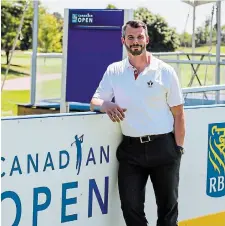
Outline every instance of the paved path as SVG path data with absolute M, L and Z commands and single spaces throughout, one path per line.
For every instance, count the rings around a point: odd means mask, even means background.
M 31 82 L 31 78 L 30 76 L 28 77 L 19 78 L 7 80 L 6 79 L 3 90 L 30 90 Z M 61 78 L 61 74 L 51 74 L 39 75 L 38 73 L 37 78 L 37 83 L 39 82 L 46 81 L 50 80 L 59 79 Z M 2 85 L 2 82 L 1 83 Z

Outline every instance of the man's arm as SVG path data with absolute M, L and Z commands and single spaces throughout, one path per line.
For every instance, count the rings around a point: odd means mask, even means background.
M 125 113 L 126 109 L 122 108 L 121 108 L 116 104 L 110 101 L 105 101 L 101 99 L 93 97 L 90 104 L 90 110 L 93 111 L 99 111 L 107 113 L 107 114 L 113 122 L 118 122 L 122 121 L 125 117 L 124 111 Z
M 104 100 L 98 98 L 94 98 L 94 96 L 91 100 L 90 105 L 90 110 L 93 111 L 97 110 L 98 111 L 102 111 L 103 113 L 103 109 L 101 107 L 104 101 Z
M 111 67 L 109 66 L 103 76 L 102 80 L 101 80 L 99 85 L 91 100 L 90 105 L 90 110 L 93 111 L 100 111 L 106 113 L 110 118 L 113 122 L 119 122 L 124 119 L 125 116 L 124 113 L 127 109 L 121 108 L 116 104 L 112 102 L 114 95 L 111 78 L 110 78 L 114 70 L 109 68 Z
M 179 105 L 170 108 L 174 118 L 174 128 L 176 144 L 179 146 L 183 147 L 184 143 L 185 131 L 185 123 L 184 112 L 183 105 Z

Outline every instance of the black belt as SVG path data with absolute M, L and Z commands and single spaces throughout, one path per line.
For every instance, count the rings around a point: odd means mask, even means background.
M 139 137 L 135 137 L 125 136 L 124 134 L 124 139 L 129 140 L 132 142 L 136 142 L 145 143 L 150 142 L 156 139 L 167 136 L 171 133 L 173 133 L 171 132 L 169 133 L 164 134 L 152 135 L 148 135 Z

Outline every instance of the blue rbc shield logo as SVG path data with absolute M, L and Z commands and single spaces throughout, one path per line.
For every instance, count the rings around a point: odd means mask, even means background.
M 213 197 L 220 197 L 225 196 L 225 123 L 216 123 L 212 124 L 209 124 L 208 131 L 208 148 L 207 169 L 207 187 L 206 192 L 208 196 Z
M 73 23 L 77 23 L 78 18 L 77 14 L 72 14 L 72 21 Z
M 73 13 L 72 16 L 72 22 L 73 24 L 82 25 L 90 25 L 94 23 L 94 15 L 90 13 L 82 14 L 77 14 Z

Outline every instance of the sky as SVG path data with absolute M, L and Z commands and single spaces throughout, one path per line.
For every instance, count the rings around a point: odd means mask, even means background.
M 77 9 L 105 9 L 108 4 L 112 4 L 121 9 L 136 9 L 139 7 L 145 7 L 149 9 L 153 14 L 159 14 L 166 19 L 170 27 L 174 27 L 178 33 L 183 33 L 184 31 L 192 33 L 193 9 L 190 5 L 179 0 L 41 0 L 42 4 L 47 7 L 49 12 L 58 12 L 62 15 L 64 15 L 64 8 Z M 202 5 L 196 7 L 196 27 L 202 26 L 207 16 L 211 16 L 212 8 L 215 3 L 210 3 Z M 225 1 L 222 1 L 221 6 L 221 24 L 225 24 Z M 216 18 L 216 9 L 215 7 L 213 19 L 213 23 L 215 24 Z

